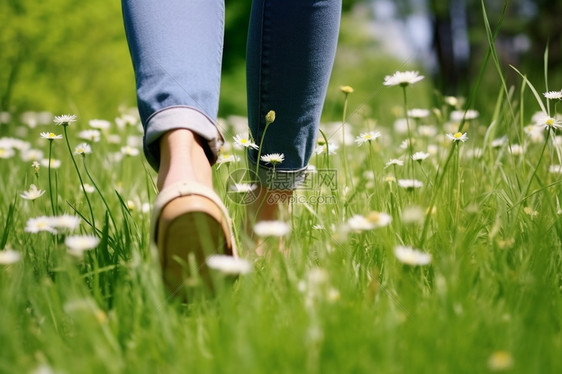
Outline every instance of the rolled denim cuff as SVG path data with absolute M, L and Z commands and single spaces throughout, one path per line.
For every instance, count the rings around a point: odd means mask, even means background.
M 160 163 L 160 139 L 166 132 L 176 129 L 187 129 L 198 135 L 207 141 L 203 145 L 205 153 L 211 165 L 215 163 L 217 159 L 219 150 L 224 143 L 224 139 L 215 122 L 201 111 L 189 106 L 172 106 L 161 110 L 150 116 L 147 121 L 144 142 L 144 153 L 150 165 L 157 171 Z
M 304 182 L 307 175 L 307 166 L 299 169 L 285 169 L 268 167 L 261 164 L 260 163 L 258 171 L 258 178 L 261 185 L 271 190 L 295 190 Z M 256 172 L 256 162 L 248 157 L 249 167 L 252 172 Z

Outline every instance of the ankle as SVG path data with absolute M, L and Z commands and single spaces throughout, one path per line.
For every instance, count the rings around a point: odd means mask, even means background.
M 175 129 L 164 134 L 160 140 L 160 154 L 161 158 L 157 184 L 160 190 L 173 183 L 181 181 L 194 181 L 212 188 L 212 177 L 211 166 L 208 160 L 203 147 L 203 141 L 200 137 L 189 130 L 185 129 Z

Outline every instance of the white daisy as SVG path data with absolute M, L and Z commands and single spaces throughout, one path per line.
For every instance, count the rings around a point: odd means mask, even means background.
M 492 148 L 498 148 L 504 145 L 507 141 L 507 136 L 505 135 L 500 138 L 494 139 L 490 144 Z
M 458 122 L 462 120 L 463 118 L 466 120 L 470 120 L 478 118 L 479 114 L 479 112 L 475 110 L 470 109 L 465 111 L 463 110 L 456 110 L 451 112 L 450 117 L 452 121 Z
M 261 161 L 275 165 L 284 161 L 284 154 L 276 153 L 271 153 L 273 154 L 269 154 L 261 156 Z
M 509 152 L 513 155 L 518 156 L 516 155 L 521 155 L 524 151 L 524 147 L 518 144 L 513 144 L 508 147 Z
M 549 173 L 558 174 L 562 174 L 562 165 L 550 165 L 549 169 Z
M 206 263 L 209 268 L 217 270 L 223 273 L 228 275 L 247 274 L 252 270 L 252 266 L 250 262 L 244 259 L 231 256 L 223 255 L 212 255 L 206 258 Z
M 62 139 L 63 137 L 62 135 L 58 135 L 51 132 L 41 132 L 40 135 L 41 138 L 51 140 L 51 141 L 57 139 Z
M 408 246 L 397 246 L 394 250 L 395 255 L 399 261 L 405 264 L 413 266 L 421 266 L 429 264 L 431 261 L 431 255 Z
M 424 76 L 420 76 L 417 71 L 409 71 L 401 72 L 397 71 L 391 76 L 385 76 L 383 84 L 387 86 L 397 86 L 395 85 L 405 86 L 416 83 L 424 78 Z
M 371 131 L 369 132 L 361 133 L 360 135 L 356 137 L 355 142 L 356 142 L 358 146 L 360 146 L 367 142 L 371 143 L 370 142 L 380 137 L 381 133 L 378 131 L 375 132 Z
M 87 129 L 89 130 L 84 130 L 79 132 L 78 135 L 79 138 L 93 142 L 99 142 L 101 137 L 101 134 L 99 130 L 95 129 Z
M 63 214 L 63 215 L 52 217 L 51 218 L 52 225 L 58 228 L 62 228 L 70 230 L 77 229 L 80 224 L 81 220 L 79 217 L 67 214 Z
M 234 162 L 238 162 L 240 159 L 240 157 L 236 155 L 232 154 L 224 154 L 220 153 L 218 157 L 216 162 L 218 165 L 217 169 L 218 168 L 223 164 L 233 163 Z
M 56 125 L 60 125 L 67 126 L 77 121 L 77 116 L 75 115 L 61 115 L 59 116 L 55 116 L 53 120 L 53 123 L 54 121 Z
M 15 153 L 14 149 L 10 148 L 0 147 L 0 158 L 5 159 L 11 158 L 12 157 L 16 154 Z
M 399 159 L 391 159 L 385 164 L 385 168 L 387 168 L 391 166 L 402 166 L 404 165 L 404 161 Z
M 108 129 L 111 127 L 111 123 L 109 121 L 100 119 L 93 119 L 89 121 L 89 123 L 90 127 L 103 130 Z
M 420 125 L 417 129 L 419 135 L 426 137 L 433 137 L 437 134 L 437 130 L 435 126 L 425 125 Z
M 252 148 L 257 150 L 258 146 L 252 141 L 248 138 L 240 135 L 236 135 L 233 139 L 236 146 L 244 148 Z
M 553 128 L 558 129 L 562 128 L 562 121 L 559 120 L 555 118 L 548 116 L 548 114 L 544 113 L 543 114 L 536 117 L 535 118 L 535 126 L 539 127 L 543 127 L 545 130 Z
M 21 153 L 21 159 L 26 162 L 33 161 L 38 161 L 42 159 L 44 154 L 43 151 L 36 149 L 29 149 Z
M 126 156 L 135 156 L 139 155 L 140 151 L 137 148 L 129 146 L 125 146 L 121 148 L 121 153 Z
M 414 161 L 418 161 L 420 162 L 424 160 L 430 156 L 430 154 L 429 153 L 421 152 L 417 152 L 412 155 L 412 160 Z
M 562 99 L 562 90 L 560 91 L 551 91 L 543 93 L 544 97 L 548 99 Z
M 467 133 L 456 132 L 455 134 L 451 134 L 451 133 L 446 134 L 447 138 L 448 138 L 454 142 L 459 142 L 457 141 L 465 142 L 468 140 Z
M 4 250 L 0 250 L 0 265 L 9 265 L 13 264 L 17 262 L 21 259 L 21 257 L 20 253 L 16 251 L 9 248 L 5 248 Z
M 89 184 L 85 183 L 84 182 L 83 188 L 84 186 L 84 190 L 88 193 L 93 193 L 95 191 L 95 187 Z
M 400 187 L 407 189 L 414 189 L 423 187 L 423 183 L 421 181 L 414 179 L 399 179 L 397 182 Z
M 41 165 L 45 167 L 49 167 L 50 165 L 50 168 L 55 169 L 59 168 L 61 166 L 61 162 L 60 160 L 51 158 L 50 160 L 48 159 L 42 159 L 41 161 Z
M 278 237 L 284 236 L 290 233 L 291 229 L 290 225 L 282 221 L 277 221 L 263 221 L 257 222 L 254 226 L 254 231 L 258 236 L 263 237 L 275 236 Z
M 444 102 L 450 106 L 453 107 L 457 107 L 459 104 L 459 100 L 457 97 L 451 96 L 445 96 L 444 98 Z
M 83 155 L 92 153 L 92 151 L 91 146 L 87 143 L 82 143 L 78 145 L 77 145 L 75 149 L 75 154 L 79 154 Z
M 41 217 L 29 218 L 26 223 L 25 232 L 36 233 L 43 231 L 46 231 L 51 233 L 56 234 L 56 230 L 53 224 L 52 217 L 44 216 L 39 216 Z
M 94 249 L 99 244 L 100 240 L 98 237 L 91 235 L 75 235 L 73 236 L 67 236 L 65 239 L 65 244 L 68 248 L 68 253 L 75 256 L 80 257 L 82 256 L 84 251 Z
M 231 192 L 242 193 L 247 193 L 253 191 L 257 189 L 257 184 L 243 183 L 235 183 L 230 186 L 230 190 Z
M 408 115 L 410 118 L 414 118 L 418 119 L 425 118 L 429 116 L 431 112 L 427 109 L 423 109 L 415 108 L 407 111 Z
M 327 149 L 330 155 L 334 155 L 339 147 L 337 144 L 329 142 L 327 145 L 324 143 L 319 144 L 315 149 L 315 154 L 320 154 L 325 153 Z
M 42 196 L 46 191 L 38 189 L 35 184 L 31 184 L 29 190 L 23 192 L 19 195 L 24 199 L 29 200 L 34 200 Z

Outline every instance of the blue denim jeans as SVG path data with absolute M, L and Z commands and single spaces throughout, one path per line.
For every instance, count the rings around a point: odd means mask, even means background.
M 160 156 L 159 139 L 167 131 L 180 128 L 189 129 L 207 141 L 205 150 L 211 164 L 215 162 L 223 139 L 217 121 L 224 26 L 224 0 L 122 0 L 125 29 L 135 72 L 138 106 L 145 132 L 144 149 L 148 162 L 158 171 Z M 341 0 L 253 0 L 251 13 L 247 49 L 247 90 L 249 127 L 253 138 L 259 145 L 265 126 L 265 115 L 271 110 L 276 111 L 276 119 L 265 134 L 261 155 L 272 153 L 283 153 L 286 159 L 275 167 L 276 173 L 298 175 L 304 171 L 315 147 L 318 127 L 336 50 L 341 10 Z M 250 151 L 248 156 L 251 163 L 256 164 L 257 151 Z M 260 163 L 260 174 L 266 174 L 269 170 L 267 165 Z M 290 178 L 296 182 L 300 178 Z

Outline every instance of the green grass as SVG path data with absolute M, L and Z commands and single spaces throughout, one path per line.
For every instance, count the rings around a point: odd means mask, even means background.
M 337 173 L 337 189 L 315 184 L 312 189 L 296 191 L 305 200 L 284 208 L 283 218 L 293 229 L 280 243 L 291 252 L 285 256 L 277 251 L 279 240 L 265 240 L 266 256 L 260 258 L 241 228 L 247 219 L 245 208 L 227 199 L 225 185 L 229 172 L 245 165 L 244 161 L 214 169 L 216 188 L 231 211 L 242 256 L 253 263 L 253 271 L 232 282 L 221 283 L 214 299 L 195 299 L 187 305 L 168 299 L 149 245 L 149 213 L 141 208 L 155 199 L 154 174 L 140 155 L 119 157 L 121 147 L 141 134 L 136 126 L 118 128 L 114 123 L 85 159 L 87 173 L 80 156 L 75 156 L 84 183 L 99 187 L 89 195 L 97 227 L 92 228 L 89 207 L 63 139 L 53 141 L 53 157 L 61 160 L 61 167 L 51 170 L 52 192 L 48 187 L 48 168 L 40 167 L 37 178 L 29 160 L 24 161 L 18 149 L 12 158 L 0 158 L 0 248 L 18 251 L 21 261 L 0 267 L 0 373 L 23 373 L 48 368 L 56 373 L 175 373 L 482 373 L 498 370 L 493 358 L 511 361 L 504 369 L 511 373 L 556 373 L 562 371 L 562 247 L 561 174 L 549 171 L 550 166 L 562 164 L 559 131 L 553 131 L 541 141 L 534 141 L 524 130 L 531 115 L 526 108 L 547 109 L 554 118 L 557 105 L 543 103 L 535 83 L 521 77 L 521 87 L 506 87 L 493 47 L 493 31 L 486 27 L 498 80 L 492 94 L 475 82 L 468 104 L 481 94 L 492 98 L 479 118 L 458 122 L 448 120 L 452 108 L 437 97 L 434 108 L 419 92 L 427 80 L 407 88 L 408 106 L 433 109 L 431 117 L 412 122 L 413 150 L 432 153 L 422 163 L 408 161 L 409 150 L 399 146 L 408 135 L 396 132 L 388 120 L 375 125 L 380 113 L 354 112 L 373 92 L 359 87 L 350 97 L 350 139 L 365 131 L 382 131 L 381 138 L 361 146 L 347 144 L 344 155 L 342 144 L 334 155 L 318 154 L 310 160 L 319 170 L 334 169 Z M 81 258 L 70 256 L 63 240 L 71 233 L 24 232 L 27 219 L 53 213 L 49 193 L 53 193 L 57 213 L 80 215 L 83 223 L 71 234 L 96 234 L 101 242 Z M 31 129 L 14 117 L 11 123 L 0 126 L 0 136 L 20 139 L 47 155 L 49 144 L 39 138 L 40 131 L 63 133 L 62 128 L 44 124 Z M 392 215 L 390 225 L 358 233 L 344 229 L 353 215 L 367 215 L 374 210 Z M 397 245 L 415 246 L 433 257 L 429 266 L 411 266 L 401 263 L 393 253 Z M 394 118 L 404 104 L 399 87 L 381 87 L 378 96 L 393 104 L 380 105 L 381 117 Z M 78 132 L 89 127 L 86 117 L 67 127 L 71 146 L 79 144 Z M 19 195 L 33 183 L 47 192 L 35 201 L 23 200 Z M 320 126 L 329 142 L 339 143 L 342 129 L 335 125 Z M 344 107 L 338 81 L 330 93 L 332 112 Z M 410 191 L 399 187 L 395 179 L 420 179 L 424 187 Z M 453 143 L 444 136 L 461 128 L 469 134 L 467 143 Z M 436 135 L 422 136 L 418 131 L 423 123 L 436 131 Z M 404 166 L 384 167 L 390 158 L 402 158 Z M 235 131 L 232 123 L 225 121 L 228 142 Z M 514 144 L 523 145 L 524 153 L 509 152 Z M 120 136 L 118 143 L 109 142 L 109 134 Z M 498 146 L 494 140 L 506 135 L 507 141 Z M 317 205 L 311 196 L 326 198 Z
M 335 196 L 326 204 L 294 204 L 284 213 L 293 230 L 283 242 L 290 255 L 278 254 L 275 241 L 265 242 L 270 256 L 257 257 L 239 229 L 242 255 L 253 262 L 253 271 L 220 290 L 215 298 L 182 305 L 166 300 L 158 270 L 148 250 L 148 216 L 140 207 L 154 198 L 153 175 L 140 155 L 111 161 L 122 145 L 105 142 L 92 143 L 93 152 L 85 160 L 111 211 L 111 219 L 99 194 L 90 194 L 101 243 L 80 260 L 68 255 L 63 234 L 23 232 L 28 218 L 52 214 L 48 193 L 33 202 L 17 196 L 32 182 L 47 190 L 47 168 L 41 167 L 37 181 L 30 164 L 17 157 L 1 160 L 1 218 L 6 245 L 23 255 L 20 262 L 0 268 L 1 340 L 6 343 L 1 351 L 0 372 L 30 372 L 44 364 L 57 372 L 335 372 L 486 372 L 493 352 L 508 351 L 513 361 L 511 372 L 557 372 L 561 367 L 562 334 L 561 271 L 562 260 L 559 174 L 548 173 L 548 166 L 560 164 L 551 136 L 536 172 L 544 143 L 532 143 L 527 136 L 522 139 L 527 151 L 521 156 L 509 154 L 507 143 L 497 149 L 490 146 L 485 117 L 467 122 L 469 141 L 455 145 L 443 138 L 445 124 L 433 117 L 423 120 L 436 127 L 440 135 L 430 138 L 414 135 L 416 152 L 435 144 L 437 152 L 413 168 L 412 176 L 425 184 L 412 192 L 384 180 L 384 176 L 408 177 L 407 150 L 397 147 L 406 136 L 381 128 L 384 136 L 370 144 L 346 146 L 353 183 L 339 173 L 337 190 L 321 189 L 297 192 L 301 195 Z M 59 213 L 80 214 L 89 221 L 89 210 L 63 140 L 53 143 L 54 157 L 62 160 L 61 168 L 52 170 Z M 340 229 L 353 214 L 366 214 L 373 210 L 392 214 L 391 225 L 366 232 L 342 234 Z M 415 268 L 399 262 L 393 254 L 394 246 L 405 244 L 432 254 L 431 265 Z M 31 129 L 17 122 L 5 127 L 6 136 L 27 132 L 25 139 L 34 147 L 47 152 L 48 144 L 39 141 L 38 132 L 63 130 L 52 125 Z M 507 100 L 500 93 L 495 136 L 506 134 L 513 143 L 520 128 L 511 124 Z M 434 200 L 435 212 L 413 223 L 404 222 L 405 207 L 417 206 L 425 211 Z M 311 160 L 316 167 L 342 169 L 342 151 L 328 158 L 322 153 Z M 244 164 L 215 168 L 217 190 L 225 197 L 224 183 L 229 171 Z M 226 199 L 238 229 L 245 218 L 245 208 Z M 76 145 L 78 130 L 88 126 L 84 119 L 68 127 L 70 143 Z M 122 139 L 139 133 L 135 126 L 119 130 L 114 127 L 111 132 L 120 134 Z M 384 169 L 385 161 L 402 156 L 406 166 Z M 484 149 L 481 157 L 468 158 L 467 151 L 474 148 Z M 91 233 L 86 220 L 76 232 Z M 354 136 L 367 129 L 353 128 Z M 77 160 L 86 183 L 85 171 Z

